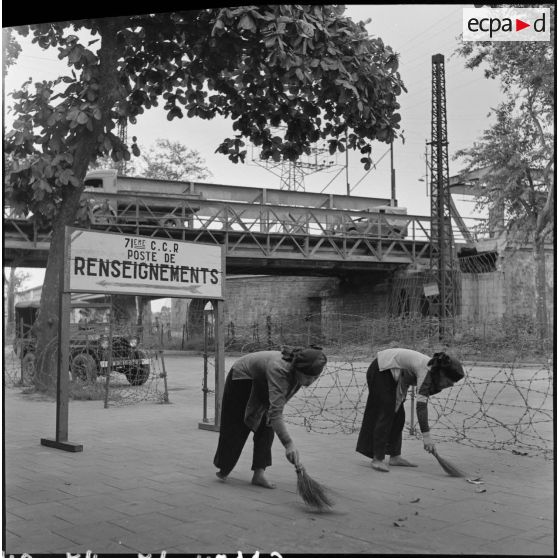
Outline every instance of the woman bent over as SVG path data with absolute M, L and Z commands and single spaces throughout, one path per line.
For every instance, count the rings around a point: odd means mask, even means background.
M 299 464 L 299 455 L 283 421 L 283 409 L 286 404 L 302 386 L 308 386 L 316 380 L 322 371 L 327 360 L 320 348 L 306 348 L 299 348 L 276 351 L 261 351 L 244 355 L 235 362 L 229 372 L 225 383 L 222 404 L 221 424 L 218 445 L 214 459 L 214 464 L 219 470 L 217 474 L 218 478 L 224 481 L 237 463 L 250 432 L 253 432 L 252 484 L 270 488 L 275 488 L 264 476 L 265 469 L 272 464 L 271 455 L 272 444 L 275 432 L 285 448 L 286 458 L 293 464 Z
M 378 471 L 390 472 L 384 458 L 386 454 L 390 456 L 389 466 L 417 466 L 401 457 L 402 433 L 405 422 L 404 402 L 409 386 L 416 386 L 416 412 L 426 452 L 434 453 L 434 448 L 429 431 L 427 406 L 428 398 L 444 389 L 452 386 L 464 377 L 463 367 L 459 361 L 443 352 L 436 353 L 431 357 L 410 349 L 400 348 L 391 348 L 378 352 L 367 372 L 367 381 L 369 392 L 357 445 L 356 451 L 372 459 L 372 467 Z

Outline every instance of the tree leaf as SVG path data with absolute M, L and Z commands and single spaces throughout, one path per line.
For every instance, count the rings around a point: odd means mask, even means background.
M 257 28 L 252 17 L 248 14 L 244 14 L 239 23 L 239 28 L 255 32 Z
M 133 123 L 139 116 L 162 101 L 169 121 L 187 116 L 209 119 L 218 116 L 231 121 L 237 138 L 220 142 L 216 150 L 235 163 L 246 161 L 247 152 L 241 140 L 249 140 L 262 147 L 262 157 L 276 161 L 298 161 L 318 137 L 327 142 L 332 153 L 346 146 L 337 143 L 349 122 L 358 123 L 351 147 L 370 154 L 372 141 L 390 141 L 400 121 L 392 116 L 400 108 L 396 98 L 405 88 L 394 67 L 393 51 L 378 38 L 369 38 L 362 25 L 345 16 L 341 5 L 271 5 L 226 7 L 203 10 L 184 10 L 173 13 L 154 13 L 112 19 L 108 27 L 104 19 L 89 18 L 76 25 L 74 21 L 31 25 L 25 28 L 34 43 L 69 63 L 70 67 L 33 88 L 31 81 L 14 95 L 13 123 L 5 132 L 5 153 L 23 161 L 28 158 L 42 162 L 44 169 L 57 154 L 80 154 L 72 161 L 61 159 L 55 170 L 56 180 L 50 180 L 51 192 L 36 187 L 31 172 L 11 173 L 6 179 L 15 191 L 16 184 L 29 211 L 60 227 L 59 210 L 72 223 L 71 209 L 78 205 L 61 194 L 64 187 L 84 179 L 85 168 L 101 154 L 108 154 L 116 160 L 139 153 L 134 146 L 122 146 L 115 134 L 118 121 Z M 56 289 L 55 254 L 63 253 L 62 246 L 51 246 L 44 290 Z M 273 145 L 269 128 L 274 123 L 289 124 L 289 140 Z M 53 327 L 47 327 L 39 317 L 38 350 L 46 350 Z M 57 316 L 56 307 L 42 307 L 39 316 Z M 532 78 L 545 81 L 547 75 L 542 69 Z M 370 169 L 371 160 L 363 159 L 365 168 Z M 97 40 L 104 48 L 91 47 Z

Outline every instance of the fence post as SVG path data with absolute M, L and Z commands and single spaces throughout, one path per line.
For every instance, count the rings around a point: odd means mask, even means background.
M 19 345 L 20 357 L 20 374 L 21 384 L 24 385 L 24 379 L 23 360 L 24 350 L 23 325 L 23 321 L 20 321 L 20 341 Z M 17 330 L 16 332 L 16 337 L 17 335 Z
M 168 389 L 167 380 L 167 374 L 164 359 L 164 351 L 160 350 L 158 353 L 159 358 L 160 356 L 162 366 L 163 374 L 162 374 L 164 382 L 164 401 L 165 403 L 169 403 Z
M 268 337 L 267 341 L 268 349 L 271 349 L 272 345 L 272 333 L 271 318 L 269 315 L 266 317 L 267 337 Z
M 203 419 L 202 419 L 204 423 L 208 422 L 207 415 L 207 395 L 209 391 L 207 387 L 208 369 L 208 313 L 205 309 L 203 313 L 204 327 L 204 342 L 203 361 L 204 365 L 203 370 L 203 384 L 202 388 L 203 396 Z
M 108 351 L 103 351 L 106 358 L 107 364 L 107 371 L 105 385 L 104 408 L 108 408 L 108 403 L 110 384 L 110 375 L 112 367 L 113 353 L 113 321 L 114 317 L 113 310 L 113 298 L 110 294 L 110 299 L 111 303 L 110 307 L 109 330 L 109 342 Z
M 415 435 L 416 431 L 414 416 L 415 412 L 415 387 L 411 385 L 411 416 L 410 423 L 409 432 L 411 435 Z

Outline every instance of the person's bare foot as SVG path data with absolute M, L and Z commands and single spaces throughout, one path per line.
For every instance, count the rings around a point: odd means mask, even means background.
M 389 465 L 392 466 L 413 467 L 417 467 L 417 465 L 408 461 L 400 456 L 391 456 L 389 461 Z
M 277 488 L 275 484 L 268 481 L 263 473 L 259 471 L 255 471 L 253 475 L 251 483 L 256 486 L 260 486 L 271 489 Z
M 375 459 L 373 459 L 371 464 L 373 469 L 383 472 L 389 472 L 389 470 L 387 466 L 383 460 L 382 461 Z
M 216 475 L 220 481 L 225 482 L 227 478 L 227 475 L 223 474 L 221 471 L 217 471 L 216 474 Z

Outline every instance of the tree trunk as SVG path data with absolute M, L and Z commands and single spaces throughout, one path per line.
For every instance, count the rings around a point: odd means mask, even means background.
M 56 359 L 59 317 L 59 287 L 62 279 L 60 275 L 64 257 L 65 226 L 73 224 L 81 194 L 82 189 L 74 189 L 66 199 L 59 214 L 53 224 L 53 230 L 47 264 L 41 296 L 40 311 L 34 327 L 34 332 L 37 340 L 36 349 L 36 364 L 35 387 L 42 391 L 49 391 L 53 389 L 55 384 L 57 365 Z
M 541 348 L 544 348 L 544 343 L 548 338 L 548 317 L 546 291 L 546 267 L 545 246 L 544 239 L 541 239 L 537 234 L 535 237 L 533 254 L 536 269 L 535 286 L 535 295 L 536 311 L 537 329 L 539 336 L 539 340 L 541 343 Z
M 136 308 L 136 314 L 137 318 L 136 323 L 136 334 L 140 340 L 143 340 L 143 333 L 144 329 L 143 325 L 144 311 L 146 302 L 145 297 L 141 296 L 135 296 Z
M 15 316 L 15 298 L 16 282 L 15 267 L 11 267 L 9 277 L 7 284 L 7 316 L 6 331 L 10 336 L 13 332 L 14 328 Z
M 74 162 L 72 171 L 82 185 L 79 189 L 68 185 L 63 191 L 63 198 L 59 212 L 53 223 L 53 230 L 41 298 L 40 310 L 35 329 L 35 333 L 37 341 L 35 387 L 42 391 L 52 391 L 56 384 L 56 369 L 57 339 L 59 318 L 69 319 L 68 315 L 59 317 L 59 288 L 60 274 L 64 256 L 64 247 L 65 227 L 73 225 L 83 191 L 83 181 L 91 161 L 93 161 L 98 151 L 98 139 L 110 126 L 110 113 L 118 99 L 122 97 L 118 82 L 117 61 L 121 54 L 116 38 L 120 22 L 115 18 L 105 18 L 100 26 L 102 43 L 98 53 L 99 63 L 99 103 L 102 119 L 93 121 L 92 127 L 82 131 L 72 153 Z

